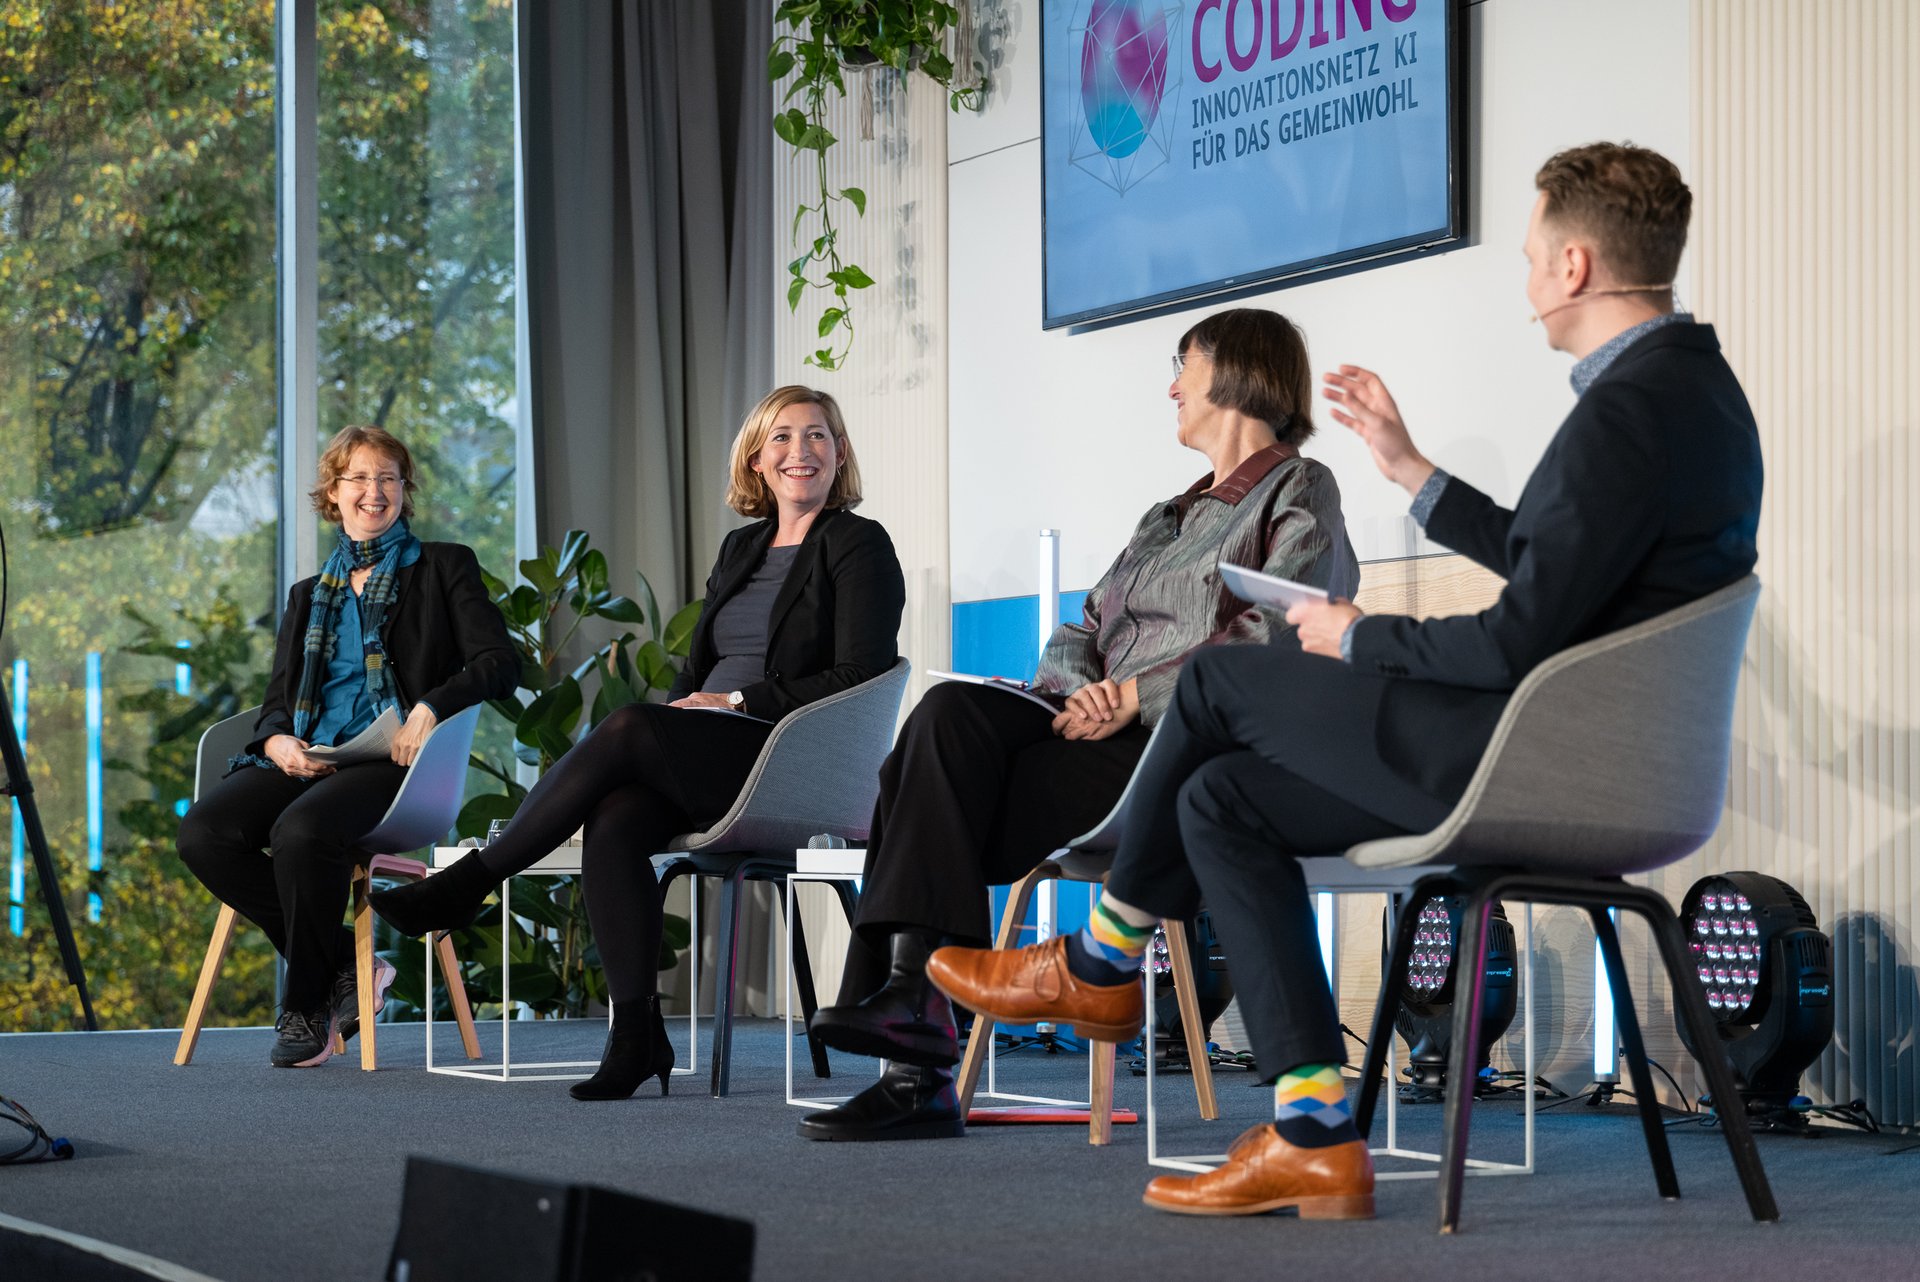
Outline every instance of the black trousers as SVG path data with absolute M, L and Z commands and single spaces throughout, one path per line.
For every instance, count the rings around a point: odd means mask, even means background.
M 1311 900 L 1296 856 L 1339 854 L 1356 842 L 1426 830 L 1457 798 L 1409 797 L 1404 779 L 1389 778 L 1365 735 L 1316 736 L 1315 727 L 1350 723 L 1379 692 L 1362 687 L 1381 680 L 1296 650 L 1290 637 L 1281 645 L 1207 648 L 1185 665 L 1152 761 L 1142 769 L 1128 826 L 1106 886 L 1128 904 L 1171 918 L 1190 917 L 1204 897 L 1218 931 L 1260 1072 L 1271 1078 L 1303 1064 L 1346 1062 L 1337 1011 L 1321 959 Z
M 1118 800 L 1146 744 L 1149 733 L 1137 723 L 1104 740 L 1075 742 L 1056 737 L 1045 709 L 1005 692 L 952 681 L 931 688 L 908 719 L 881 770 L 880 792 L 870 831 L 861 898 L 841 989 L 841 1003 L 861 1001 L 885 983 L 890 935 L 908 927 L 975 944 L 991 940 L 986 887 L 1016 881 L 1063 844 L 1096 825 Z
M 660 891 L 650 860 L 673 836 L 704 827 L 729 810 L 774 727 L 752 718 L 651 704 L 634 704 L 615 710 L 546 772 L 530 791 L 504 835 L 479 852 L 480 862 L 501 879 L 531 865 L 584 827 L 583 882 L 589 921 L 613 1002 L 645 999 L 656 991 L 662 915 Z
M 286 962 L 284 1006 L 288 1010 L 311 1011 L 327 1001 L 335 975 L 352 960 L 352 935 L 343 925 L 354 867 L 365 860 L 356 843 L 382 819 L 406 775 L 402 767 L 381 761 L 350 766 L 315 780 L 295 780 L 275 769 L 242 767 L 224 778 L 191 806 L 179 828 L 178 851 L 189 869 L 216 897 L 259 926 Z

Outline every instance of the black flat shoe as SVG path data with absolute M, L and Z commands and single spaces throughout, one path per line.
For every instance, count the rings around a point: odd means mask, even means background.
M 958 1064 L 960 1053 L 951 1001 L 925 977 L 925 964 L 932 944 L 923 937 L 902 931 L 891 938 L 891 975 L 880 989 L 860 1003 L 819 1008 L 808 1025 L 813 1038 L 833 1049 L 920 1067 L 945 1068 Z
M 473 851 L 446 868 L 422 880 L 374 891 L 369 897 L 370 906 L 400 934 L 417 937 L 436 931 L 459 930 L 473 923 L 487 898 L 502 881 L 481 864 L 478 852 Z
M 797 1124 L 800 1137 L 826 1141 L 878 1141 L 959 1138 L 966 1130 L 950 1070 L 889 1063 L 879 1081 L 836 1108 L 811 1113 Z
M 662 1098 L 667 1096 L 676 1053 L 667 1037 L 657 995 L 640 1001 L 615 1003 L 613 1022 L 599 1068 L 593 1076 L 568 1088 L 571 1096 L 580 1100 L 619 1100 L 631 1097 L 642 1084 L 654 1077 L 659 1077 Z

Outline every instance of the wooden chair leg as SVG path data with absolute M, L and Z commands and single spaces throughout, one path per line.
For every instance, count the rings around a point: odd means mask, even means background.
M 1196 979 L 1184 922 L 1170 921 L 1163 923 L 1168 949 L 1169 961 L 1200 1113 L 1204 1120 L 1217 1120 L 1219 1115 L 1207 1045 L 1198 1005 Z M 1154 1048 L 1150 1046 L 1144 1048 L 1149 1055 L 1154 1054 Z
M 374 957 L 372 914 L 369 898 L 371 879 L 363 869 L 356 877 L 353 905 L 356 981 L 360 1024 L 358 1034 L 360 1045 L 360 1064 L 363 1071 L 374 1071 L 377 1067 L 377 1038 L 374 1005 Z
M 434 949 L 447 990 L 450 1003 L 459 1029 L 464 1051 L 469 1061 L 478 1061 L 481 1055 L 470 1002 L 465 987 L 462 969 L 451 939 L 447 933 L 442 932 L 435 935 Z
M 962 1116 L 969 1110 L 986 1057 L 992 1050 L 994 1023 L 990 1016 L 975 1011 L 973 1023 L 964 1052 L 956 1087 Z M 1057 874 L 1057 869 L 1044 862 L 1011 888 L 994 945 L 996 950 L 1005 950 L 1012 946 L 1036 887 L 1040 881 Z
M 1091 1072 L 1089 1114 L 1089 1144 L 1103 1147 L 1111 1142 L 1113 1093 L 1116 1056 L 1116 1044 L 1090 1039 L 1089 1046 Z
M 184 1066 L 190 1063 L 202 1030 L 211 995 L 232 942 L 237 916 L 236 909 L 223 903 L 220 907 L 173 1061 L 176 1065 Z
M 981 1071 L 992 1046 L 994 1023 L 990 1016 L 976 1012 L 963 1054 L 956 1086 L 961 1111 L 963 1115 L 970 1109 Z

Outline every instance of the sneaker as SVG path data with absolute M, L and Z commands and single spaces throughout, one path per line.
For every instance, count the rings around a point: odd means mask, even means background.
M 356 968 L 351 964 L 338 973 L 332 992 L 332 1010 L 341 1041 L 350 1040 L 357 1034 L 360 1024 Z M 397 976 L 396 968 L 376 955 L 373 965 L 373 1010 L 376 1016 L 385 1009 L 387 991 Z
M 274 1067 L 316 1067 L 331 1057 L 335 1023 L 331 1004 L 309 1012 L 283 1011 L 276 1025 L 277 1040 L 271 1053 L 270 1061 Z

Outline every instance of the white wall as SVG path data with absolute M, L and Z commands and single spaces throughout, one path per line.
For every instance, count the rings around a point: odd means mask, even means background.
M 1540 327 L 1528 325 L 1521 248 L 1538 164 L 1559 148 L 1601 138 L 1628 139 L 1660 150 L 1690 169 L 1690 10 L 1686 0 L 1614 0 L 1601 21 L 1586 0 L 1480 0 L 1470 12 L 1469 245 L 1451 253 L 1232 303 L 1273 307 L 1303 325 L 1317 369 L 1347 362 L 1369 365 L 1388 381 L 1421 445 L 1439 464 L 1510 503 L 1572 400 L 1566 357 L 1548 351 Z M 1001 61 L 984 111 L 949 121 L 950 410 L 949 427 L 951 584 L 956 602 L 1033 593 L 1033 534 L 1044 525 L 1063 529 L 1063 586 L 1090 587 L 1149 504 L 1181 490 L 1207 469 L 1203 458 L 1174 444 L 1168 359 L 1186 326 L 1223 303 L 1203 301 L 1177 314 L 1083 332 L 1041 330 L 1039 0 L 976 0 L 983 50 Z M 1305 451 L 1329 464 L 1341 481 L 1352 535 L 1362 560 L 1409 552 L 1405 496 L 1378 476 L 1356 441 L 1318 412 L 1321 432 Z
M 1316 369 L 1364 363 L 1387 379 L 1422 447 L 1442 466 L 1510 504 L 1572 401 L 1569 357 L 1548 350 L 1541 328 L 1529 324 L 1522 245 L 1539 163 L 1563 147 L 1604 138 L 1651 145 L 1691 172 L 1691 9 L 1687 0 L 1614 0 L 1602 18 L 1583 0 L 1482 0 L 1469 8 L 1469 244 L 1446 254 L 1227 303 L 1202 301 L 1178 313 L 1081 332 L 1041 330 L 1039 0 L 976 0 L 983 50 L 1002 61 L 984 112 L 949 119 L 949 509 L 952 600 L 959 602 L 1035 593 L 1033 533 L 1044 525 L 1062 528 L 1062 586 L 1084 589 L 1107 567 L 1147 505 L 1181 490 L 1207 469 L 1203 458 L 1174 444 L 1168 357 L 1192 321 L 1224 305 L 1272 306 L 1303 325 Z M 1592 1056 L 1593 940 L 1585 919 L 1567 909 L 1540 909 L 1536 920 L 1540 1070 L 1573 1089 L 1586 1079 Z M 1405 555 L 1419 547 L 1402 492 L 1380 478 L 1357 441 L 1317 410 L 1321 430 L 1305 451 L 1331 466 L 1342 484 L 1350 531 L 1362 560 Z M 1342 905 L 1342 1016 L 1352 1027 L 1365 1026 L 1378 990 L 1379 901 L 1358 897 Z M 1498 1067 L 1518 1066 L 1518 1040 L 1496 1053 Z

